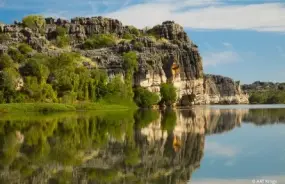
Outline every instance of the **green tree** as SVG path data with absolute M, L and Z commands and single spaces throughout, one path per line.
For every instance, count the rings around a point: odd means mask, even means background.
M 67 34 L 68 30 L 66 27 L 58 26 L 56 28 L 56 32 L 57 36 L 65 36 Z
M 15 62 L 20 63 L 24 62 L 26 58 L 25 55 L 22 54 L 18 49 L 14 48 L 13 49 L 12 47 L 8 49 L 8 53 Z
M 28 60 L 23 67 L 20 68 L 20 72 L 22 76 L 33 76 L 37 77 L 38 82 L 43 83 L 43 82 L 45 83 L 48 77 L 50 72 L 49 71 L 48 67 L 41 63 L 36 59 L 34 58 L 32 58 Z
M 33 51 L 33 49 L 27 44 L 23 43 L 19 45 L 18 48 L 21 53 L 25 55 L 26 55 Z
M 177 98 L 177 97 L 176 89 L 173 84 L 165 83 L 163 84 L 162 84 L 160 89 L 161 99 L 162 97 L 161 102 L 166 104 L 167 105 L 171 105 L 176 102 Z
M 67 35 L 63 35 L 65 36 L 57 36 L 56 39 L 56 45 L 61 48 L 63 48 L 69 45 L 70 43 L 70 37 Z
M 28 27 L 32 29 L 40 29 L 40 30 L 44 29 L 45 25 L 45 20 L 43 16 L 39 15 L 31 15 L 24 17 L 22 21 L 23 25 L 26 27 Z
M 12 67 L 13 65 L 13 61 L 9 55 L 5 54 L 4 54 L 0 56 L 0 70 L 2 70 L 6 68 Z
M 134 95 L 134 100 L 136 104 L 140 107 L 147 108 L 152 107 L 152 105 L 158 104 L 159 100 L 160 100 L 158 95 L 155 93 L 153 93 L 146 89 L 141 87 L 139 87 L 134 90 L 135 97 Z
M 132 51 L 128 52 L 123 54 L 123 59 L 124 61 L 123 66 L 125 71 L 131 73 L 131 74 L 136 71 L 138 70 L 138 65 L 137 56 L 136 52 Z

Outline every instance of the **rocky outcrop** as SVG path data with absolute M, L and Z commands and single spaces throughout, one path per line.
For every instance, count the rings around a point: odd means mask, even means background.
M 248 103 L 247 97 L 240 88 L 239 84 L 226 77 L 203 75 L 203 69 L 202 58 L 198 50 L 198 46 L 191 41 L 184 30 L 181 26 L 172 21 L 167 21 L 148 30 L 138 30 L 130 26 L 124 26 L 120 21 L 112 19 L 100 17 L 84 18 L 79 17 L 69 20 L 46 18 L 46 24 L 44 34 L 38 30 L 33 30 L 24 27 L 19 23 L 12 25 L 0 25 L 0 34 L 6 34 L 10 36 L 10 39 L 5 41 L 4 46 L 0 46 L 0 52 L 6 52 L 6 47 L 17 42 L 25 42 L 29 44 L 38 51 L 50 54 L 56 54 L 59 52 L 50 49 L 51 41 L 55 40 L 57 35 L 56 30 L 58 26 L 66 28 L 71 40 L 71 50 L 79 52 L 86 57 L 90 58 L 98 67 L 107 71 L 110 78 L 116 74 L 124 74 L 123 66 L 122 53 L 129 51 L 136 51 L 138 57 L 139 67 L 138 71 L 134 74 L 133 80 L 135 86 L 141 86 L 147 88 L 153 92 L 159 92 L 161 83 L 172 82 L 177 89 L 178 100 L 176 105 L 207 104 L 215 104 Z M 95 34 L 114 34 L 119 40 L 126 34 L 135 32 L 135 37 L 130 41 L 120 40 L 115 46 L 107 48 L 88 50 L 84 50 L 80 49 L 84 41 L 89 37 Z
M 248 95 L 242 91 L 239 82 L 236 82 L 230 78 L 217 75 L 205 75 L 204 80 L 205 97 L 207 102 L 205 103 L 214 104 L 220 104 L 218 103 L 227 104 L 247 104 L 248 102 Z

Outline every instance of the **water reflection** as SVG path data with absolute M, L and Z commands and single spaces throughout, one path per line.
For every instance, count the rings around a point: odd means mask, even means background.
M 200 165 L 205 149 L 206 135 L 220 134 L 241 126 L 243 122 L 259 125 L 285 123 L 285 109 L 220 109 L 196 108 L 191 110 L 173 110 L 167 109 L 161 112 L 148 110 L 133 112 L 120 112 L 57 114 L 42 115 L 38 114 L 24 115 L 4 115 L 0 117 L 0 183 L 31 183 L 35 184 L 44 183 L 52 184 L 65 183 L 99 184 L 132 183 L 142 183 L 169 184 L 186 183 L 190 180 L 193 173 Z M 224 150 L 213 144 L 207 147 L 213 153 L 215 149 Z

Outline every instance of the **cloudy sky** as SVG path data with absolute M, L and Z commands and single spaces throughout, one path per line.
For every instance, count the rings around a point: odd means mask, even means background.
M 42 14 L 46 16 L 69 18 L 77 16 L 95 16 L 100 15 L 113 18 L 117 18 L 127 25 L 134 25 L 141 28 L 158 24 L 166 20 L 173 20 L 185 27 L 185 29 L 189 36 L 199 47 L 204 63 L 205 72 L 229 76 L 244 83 L 250 83 L 257 80 L 279 82 L 285 81 L 285 0 L 0 0 L 0 21 L 10 24 L 14 20 L 21 20 L 22 17 L 29 14 Z

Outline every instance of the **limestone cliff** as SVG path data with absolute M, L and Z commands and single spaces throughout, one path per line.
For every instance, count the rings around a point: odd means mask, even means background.
M 119 73 L 124 74 L 124 70 L 122 64 L 122 53 L 129 51 L 136 51 L 138 56 L 139 68 L 133 77 L 134 85 L 144 87 L 154 92 L 159 92 L 161 83 L 172 82 L 177 89 L 178 98 L 177 105 L 204 104 L 213 104 L 248 103 L 248 96 L 242 92 L 238 83 L 229 78 L 209 75 L 204 76 L 202 58 L 198 50 L 198 46 L 191 41 L 184 30 L 181 26 L 171 21 L 167 21 L 150 29 L 140 30 L 135 29 L 131 26 L 124 26 L 120 21 L 101 17 L 94 17 L 90 18 L 75 18 L 70 21 L 61 19 L 55 20 L 51 18 L 47 18 L 44 33 L 37 29 L 32 29 L 25 27 L 20 23 L 16 23 L 13 25 L 0 25 L 0 34 L 8 35 L 9 39 L 0 42 L 0 53 L 6 52 L 9 46 L 15 43 L 24 42 L 28 43 L 37 51 L 54 55 L 67 50 L 52 47 L 52 41 L 56 39 L 56 30 L 58 26 L 66 28 L 71 40 L 69 51 L 74 51 L 80 53 L 94 62 L 98 68 L 107 70 L 109 77 Z M 95 34 L 114 34 L 119 39 L 116 45 L 111 47 L 89 50 L 83 50 L 81 46 L 85 40 Z M 124 35 L 134 32 L 134 29 L 138 31 L 138 35 L 130 40 L 122 39 Z

